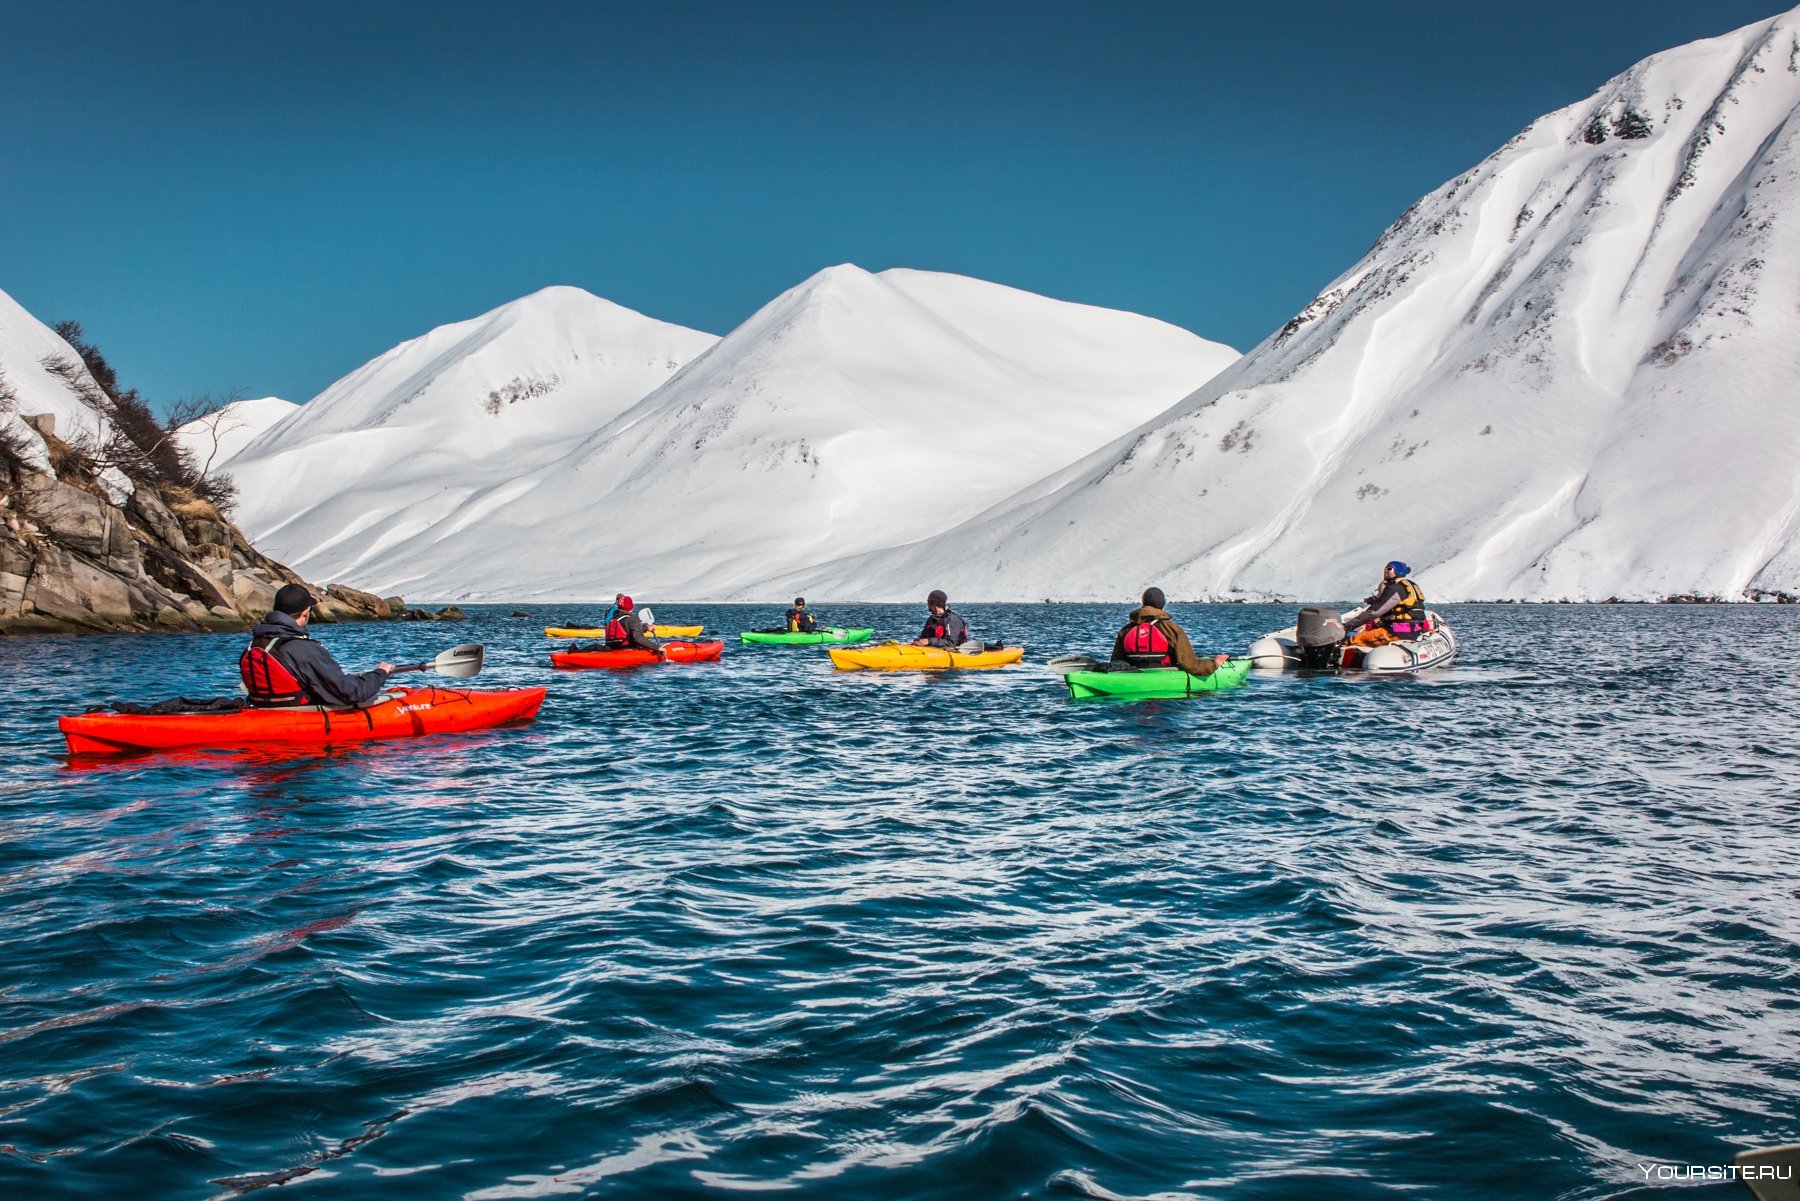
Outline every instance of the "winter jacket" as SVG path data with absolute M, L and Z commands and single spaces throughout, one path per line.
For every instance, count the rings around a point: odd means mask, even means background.
M 618 613 L 608 625 L 605 642 L 608 649 L 618 649 L 633 647 L 660 653 L 661 645 L 647 633 L 635 611 L 624 611 Z
M 1184 630 L 1162 609 L 1146 605 L 1133 611 L 1115 639 L 1110 658 L 1115 663 L 1129 663 L 1124 647 L 1125 634 L 1140 621 L 1153 621 L 1170 645 L 1170 655 L 1174 664 L 1196 677 L 1210 676 L 1218 667 L 1213 659 L 1202 659 L 1197 656 Z
M 952 610 L 946 609 L 942 616 L 933 615 L 928 618 L 919 636 L 929 647 L 954 648 L 969 640 L 968 628 L 963 619 Z
M 253 643 L 273 638 L 282 640 L 274 644 L 272 654 L 298 681 L 312 703 L 335 708 L 348 708 L 366 704 L 380 693 L 389 676 L 379 668 L 355 674 L 346 673 L 322 645 L 310 639 L 291 615 L 273 611 L 250 631 Z
M 1363 599 L 1364 612 L 1345 623 L 1346 631 L 1354 630 L 1366 625 L 1390 626 L 1394 621 L 1414 621 L 1423 617 L 1425 606 L 1423 594 L 1407 576 L 1396 576 L 1393 580 L 1385 582 L 1376 593 Z

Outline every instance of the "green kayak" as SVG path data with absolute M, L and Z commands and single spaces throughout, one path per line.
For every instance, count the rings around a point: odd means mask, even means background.
M 1178 668 L 1078 671 L 1069 672 L 1064 677 L 1073 699 L 1109 698 L 1114 699 L 1167 699 L 1180 698 L 1199 693 L 1225 690 L 1243 685 L 1252 666 L 1250 658 L 1229 660 L 1209 676 L 1195 677 Z
M 803 645 L 866 643 L 872 636 L 873 628 L 828 628 L 809 633 L 778 631 L 747 631 L 740 634 L 741 641 L 745 644 L 766 645 Z

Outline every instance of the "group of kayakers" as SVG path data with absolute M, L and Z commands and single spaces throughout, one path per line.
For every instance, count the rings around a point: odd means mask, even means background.
M 346 708 L 364 705 L 378 696 L 395 666 L 384 661 L 368 672 L 346 673 L 324 647 L 311 639 L 307 628 L 314 599 L 303 585 L 289 582 L 276 591 L 271 613 L 251 630 L 251 642 L 240 658 L 240 672 L 251 706 L 307 704 Z M 1114 663 L 1140 668 L 1178 667 L 1197 677 L 1209 676 L 1230 658 L 1224 653 L 1201 659 L 1183 628 L 1168 614 L 1163 589 L 1149 586 L 1115 638 L 1110 657 Z M 1362 612 L 1345 622 L 1347 643 L 1373 648 L 1424 631 L 1425 600 L 1403 560 L 1385 564 L 1379 589 L 1364 600 Z M 632 597 L 619 592 L 605 618 L 605 645 L 608 650 L 636 647 L 662 654 L 662 645 L 641 620 Z M 972 640 L 967 622 L 950 607 L 946 592 L 934 588 L 926 599 L 928 617 L 913 646 L 956 648 Z M 817 632 L 818 618 L 798 596 L 784 618 L 787 632 Z

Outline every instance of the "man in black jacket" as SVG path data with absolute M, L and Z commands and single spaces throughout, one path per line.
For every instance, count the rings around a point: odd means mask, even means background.
M 322 645 L 311 640 L 307 630 L 311 608 L 315 601 L 303 585 L 288 583 L 276 592 L 273 609 L 251 632 L 251 642 L 239 664 L 251 705 L 315 704 L 335 708 L 348 708 L 365 704 L 380 693 L 395 665 L 383 661 L 375 669 L 352 675 L 345 672 Z
M 817 633 L 817 622 L 815 616 L 807 610 L 805 597 L 796 597 L 793 605 L 785 615 L 786 631 L 792 633 Z
M 955 648 L 970 640 L 967 625 L 961 617 L 948 607 L 947 596 L 942 590 L 934 590 L 928 595 L 927 603 L 929 615 L 919 637 L 911 645 L 944 648 Z

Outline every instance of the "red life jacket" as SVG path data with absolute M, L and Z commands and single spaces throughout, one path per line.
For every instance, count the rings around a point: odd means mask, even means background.
M 625 645 L 630 643 L 630 636 L 623 625 L 620 615 L 615 615 L 609 621 L 606 627 L 604 638 L 606 643 L 610 645 Z
M 1169 666 L 1173 664 L 1172 645 L 1153 619 L 1135 622 L 1123 635 L 1122 649 L 1128 661 L 1138 666 Z
M 283 663 L 272 654 L 276 645 L 287 639 L 278 636 L 268 636 L 265 646 L 253 641 L 240 657 L 240 675 L 252 706 L 265 707 L 294 705 L 313 703 L 304 688 Z

